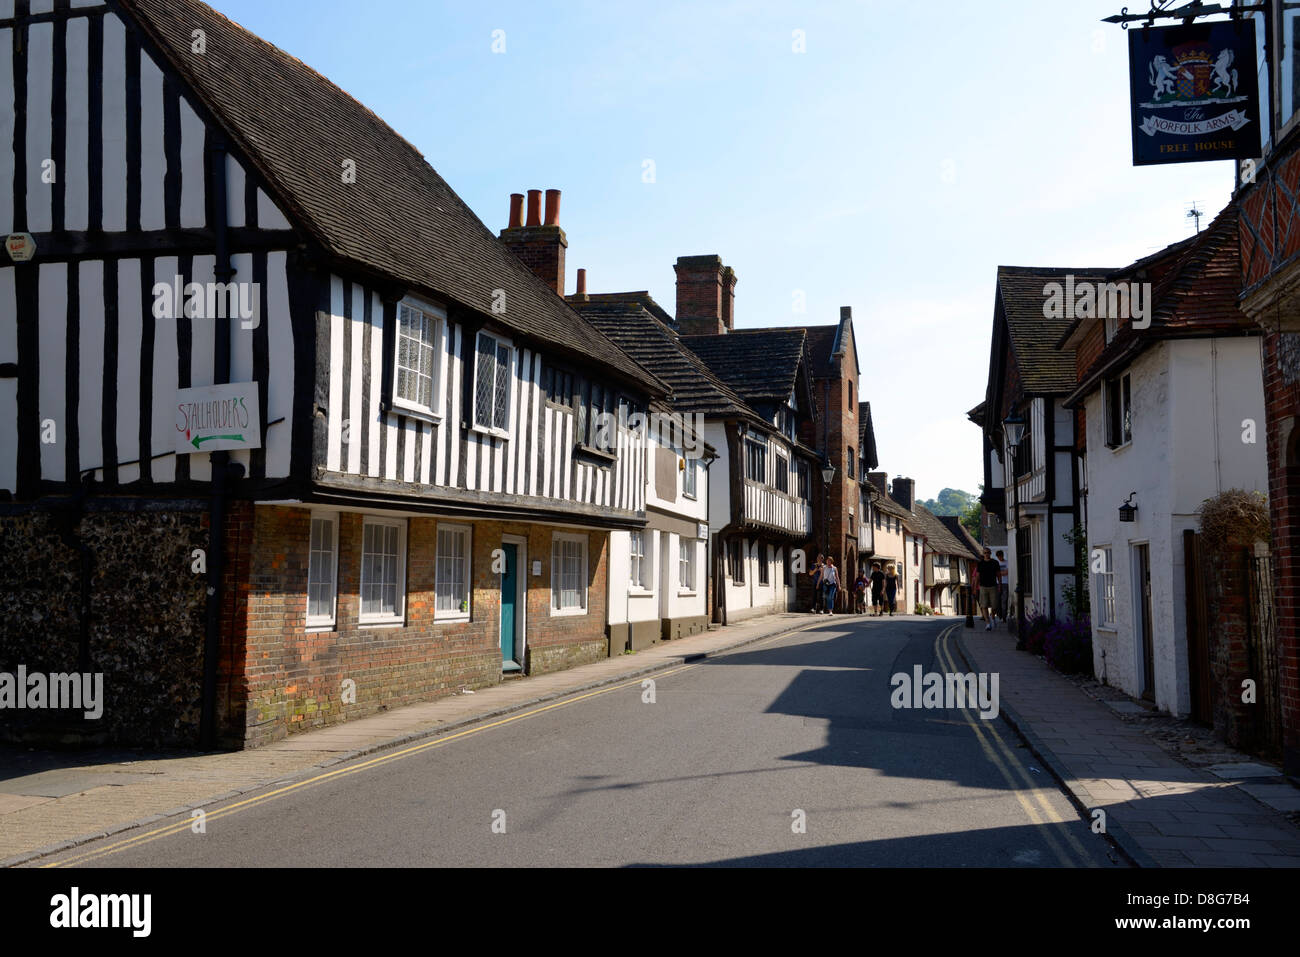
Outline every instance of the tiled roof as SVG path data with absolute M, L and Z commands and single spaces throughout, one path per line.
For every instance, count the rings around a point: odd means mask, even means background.
M 870 403 L 864 401 L 859 403 L 859 451 L 860 457 L 865 459 L 869 468 L 873 470 L 878 467 L 878 456 Z
M 1191 242 L 1185 241 L 1166 248 L 1158 259 L 1149 257 L 1117 273 L 1116 280 L 1128 281 L 1141 273 L 1154 277 L 1150 327 L 1136 330 L 1130 323 L 1121 321 L 1113 339 L 1078 379 L 1066 401 L 1075 405 L 1094 390 L 1102 376 L 1126 365 L 1157 340 L 1213 335 L 1228 336 L 1257 334 L 1258 328 L 1239 308 L 1237 299 L 1240 289 L 1240 248 L 1237 235 L 1237 206 L 1230 204 Z
M 972 558 L 978 557 L 959 537 L 955 535 L 941 519 L 920 503 L 913 503 L 912 512 L 917 528 L 927 539 L 927 547 L 931 550 L 944 554 Z
M 354 264 L 411 288 L 451 300 L 520 333 L 615 371 L 655 396 L 667 389 L 571 310 L 486 227 L 415 148 L 367 108 L 306 65 L 196 0 L 122 0 L 123 7 L 136 19 L 265 180 L 290 217 L 335 262 Z M 356 183 L 342 183 L 339 170 L 344 159 L 356 162 Z M 199 29 L 207 34 L 206 54 L 191 53 L 192 31 Z M 491 308 L 496 289 L 505 291 L 506 312 L 494 316 Z
M 763 421 L 738 393 L 712 373 L 700 358 L 682 344 L 677 333 L 666 324 L 667 315 L 646 292 L 589 295 L 586 301 L 570 296 L 572 307 L 635 360 L 668 384 L 671 390 L 670 405 L 678 411 L 725 417 L 737 416 L 756 422 Z
M 959 516 L 937 516 L 940 522 L 944 525 L 957 541 L 965 547 L 968 553 L 968 557 L 977 558 L 981 555 L 982 550 L 980 545 L 962 524 Z
M 722 335 L 697 335 L 681 337 L 681 342 L 693 351 L 722 380 L 731 386 L 749 403 L 773 401 L 783 402 L 794 392 L 800 360 L 805 357 L 807 336 L 805 329 L 766 329 L 735 331 Z
M 829 325 L 799 326 L 783 326 L 736 330 L 742 334 L 781 332 L 801 332 L 805 333 L 809 364 L 809 376 L 814 377 L 838 376 L 838 372 L 833 367 L 833 359 L 836 349 L 840 344 L 840 331 L 846 320 Z
M 1064 284 L 1066 275 L 1073 275 L 1075 281 L 1104 281 L 1112 269 L 1087 269 L 999 266 L 997 286 L 1017 367 L 1025 393 L 1057 394 L 1071 391 L 1075 384 L 1075 357 L 1073 349 L 1058 348 L 1058 343 L 1073 321 L 1067 318 L 1049 318 L 1044 315 L 1047 298 L 1043 288 L 1049 283 L 1058 282 Z
M 870 494 L 873 507 L 884 513 L 905 521 L 912 520 L 912 514 L 886 494 L 881 493 L 875 486 L 870 486 Z

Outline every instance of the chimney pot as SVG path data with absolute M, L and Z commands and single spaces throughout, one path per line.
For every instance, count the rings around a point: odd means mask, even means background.
M 527 211 L 527 219 L 526 226 L 541 226 L 541 213 L 540 208 L 542 191 L 539 189 L 530 189 L 527 193 L 528 202 Z
M 576 295 L 583 296 L 587 295 L 586 272 L 586 268 L 579 268 L 577 271 L 577 281 Z
M 547 189 L 545 196 L 545 225 L 552 226 L 558 225 L 558 221 L 561 195 L 561 191 L 557 189 Z
M 523 211 L 524 195 L 520 193 L 512 193 L 510 196 L 510 210 L 508 222 L 508 228 L 515 228 L 524 226 L 524 215 Z

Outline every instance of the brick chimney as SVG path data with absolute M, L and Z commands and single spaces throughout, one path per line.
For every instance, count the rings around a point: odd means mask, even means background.
M 871 472 L 866 475 L 867 481 L 877 489 L 883 495 L 888 495 L 887 480 L 887 472 Z
M 896 477 L 892 484 L 891 497 L 900 505 L 911 512 L 914 499 L 914 480 L 902 477 Z
M 500 238 L 525 265 L 550 286 L 557 295 L 564 297 L 566 236 L 558 223 L 561 192 L 556 189 L 547 190 L 545 197 L 545 220 L 542 219 L 541 204 L 542 190 L 532 189 L 527 193 L 527 219 L 525 224 L 522 194 L 511 194 L 510 215 L 507 227 L 501 231 Z
M 733 320 L 735 273 L 728 267 L 724 268 L 718 255 L 680 256 L 674 267 L 677 278 L 677 296 L 676 319 L 681 335 L 722 335 L 731 329 Z

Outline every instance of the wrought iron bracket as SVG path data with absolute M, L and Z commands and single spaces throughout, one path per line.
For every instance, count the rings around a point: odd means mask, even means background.
M 1104 18 L 1101 22 L 1118 23 L 1127 31 L 1130 22 L 1143 21 L 1143 29 L 1149 28 L 1159 19 L 1181 19 L 1185 24 L 1190 24 L 1200 17 L 1226 14 L 1235 20 L 1240 18 L 1241 14 L 1267 10 L 1269 5 L 1263 2 L 1246 5 L 1234 6 L 1224 3 L 1193 0 L 1181 6 L 1175 7 L 1176 0 L 1151 0 L 1151 8 L 1145 13 L 1129 13 L 1129 7 L 1122 7 L 1121 13 Z

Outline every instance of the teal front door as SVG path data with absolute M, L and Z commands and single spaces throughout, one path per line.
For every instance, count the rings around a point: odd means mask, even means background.
M 517 616 L 516 602 L 518 577 L 518 545 L 504 542 L 502 548 L 505 558 L 504 569 L 501 574 L 500 627 L 500 642 L 504 671 L 515 671 L 521 668 L 516 658 Z

